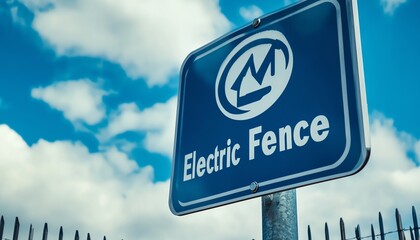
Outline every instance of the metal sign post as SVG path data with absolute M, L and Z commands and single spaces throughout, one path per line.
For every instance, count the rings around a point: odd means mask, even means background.
M 297 210 L 296 197 L 296 190 L 292 189 L 287 191 L 266 195 L 262 197 L 262 220 L 263 240 L 298 240 Z

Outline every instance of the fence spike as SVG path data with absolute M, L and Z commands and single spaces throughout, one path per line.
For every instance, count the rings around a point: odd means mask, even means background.
M 19 238 L 20 222 L 18 217 L 16 217 L 15 220 L 13 234 L 12 240 L 18 240 Z M 4 239 L 3 238 L 4 230 L 5 223 L 4 216 L 1 216 L 0 221 L 0 240 Z M 48 224 L 44 222 L 43 235 L 42 240 L 47 240 L 48 236 Z M 28 240 L 33 240 L 34 230 L 34 228 L 32 224 L 30 224 L 29 229 Z M 64 227 L 60 226 L 59 235 L 59 240 L 63 240 L 63 228 Z M 74 240 L 80 240 L 79 233 L 78 229 L 77 231 L 76 229 Z M 87 240 L 91 240 L 91 237 L 89 232 L 87 235 Z M 310 231 L 310 226 L 308 226 L 308 231 L 310 238 L 309 240 L 311 240 Z M 103 240 L 106 240 L 106 236 L 103 236 Z
M 405 240 L 405 238 L 403 230 L 401 216 L 398 209 L 396 209 L 395 212 L 396 221 L 397 225 L 398 236 L 399 240 Z
M 372 240 L 376 240 L 374 239 L 376 238 L 373 224 L 371 224 L 371 232 Z
M 358 224 L 355 230 L 356 238 L 357 240 L 361 240 L 361 236 L 360 225 Z
M 63 240 L 63 228 L 64 227 L 60 226 L 59 235 L 59 240 Z
M 329 240 L 329 230 L 327 222 L 325 224 L 325 240 Z
M 4 225 L 4 218 L 5 217 L 1 216 L 0 225 L 0 239 L 3 239 L 3 235 Z
M 17 216 L 15 219 L 15 222 L 13 236 L 13 240 L 18 240 L 18 239 L 20 224 Z
M 385 240 L 384 226 L 383 221 L 382 215 L 380 211 L 379 213 L 379 222 L 380 232 L 380 236 L 381 240 Z
M 345 226 L 344 222 L 342 218 L 340 218 L 340 228 L 341 240 L 345 240 L 346 239 L 345 230 Z
M 42 236 L 42 240 L 47 240 L 48 236 L 48 227 L 47 223 L 44 223 L 43 233 Z
M 32 224 L 30 224 L 29 232 L 28 236 L 28 240 L 33 240 L 33 229 L 34 231 Z
M 412 212 L 414 227 L 414 232 L 415 240 L 420 240 L 419 227 L 418 223 L 417 218 L 416 210 L 414 206 L 412 206 Z
M 411 240 L 415 240 L 413 232 L 413 229 L 410 225 L 410 234 Z
M 308 232 L 308 240 L 312 240 L 311 231 L 310 225 L 308 225 L 307 234 Z M 105 236 L 104 235 L 104 240 L 106 240 Z

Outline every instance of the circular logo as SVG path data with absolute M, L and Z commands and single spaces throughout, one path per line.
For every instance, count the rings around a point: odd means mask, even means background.
M 247 38 L 240 43 L 231 51 L 222 64 L 217 75 L 215 90 L 216 101 L 219 108 L 224 115 L 233 120 L 247 120 L 258 116 L 263 113 L 273 105 L 285 90 L 291 76 L 293 65 L 293 56 L 291 48 L 286 38 L 281 32 L 273 30 L 267 30 L 253 35 Z

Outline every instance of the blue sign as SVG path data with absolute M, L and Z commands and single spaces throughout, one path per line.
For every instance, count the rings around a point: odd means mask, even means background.
M 170 207 L 174 214 L 181 215 L 276 192 L 346 176 L 356 173 L 366 164 L 370 151 L 367 112 L 356 0 L 306 0 L 278 12 L 265 16 L 252 24 L 222 37 L 190 54 L 182 67 L 172 176 L 171 180 Z

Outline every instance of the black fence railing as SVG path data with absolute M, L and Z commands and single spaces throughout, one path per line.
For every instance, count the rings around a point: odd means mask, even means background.
M 380 233 L 376 234 L 373 224 L 371 224 L 370 229 L 370 235 L 366 236 L 362 236 L 361 231 L 360 225 L 357 225 L 354 231 L 355 237 L 347 238 L 345 228 L 345 224 L 343 218 L 340 218 L 340 240 L 356 240 L 369 239 L 376 240 L 374 239 L 386 240 L 386 237 L 391 234 L 398 234 L 398 240 L 409 240 L 406 236 L 406 232 L 408 236 L 409 234 L 411 240 L 420 240 L 420 230 L 417 218 L 416 210 L 414 206 L 412 208 L 412 213 L 413 225 L 408 228 L 404 228 L 402 223 L 401 216 L 398 209 L 395 210 L 396 230 L 392 231 L 385 231 L 382 215 L 380 211 L 378 215 L 379 227 L 379 232 Z M 15 220 L 13 232 L 13 236 L 11 240 L 19 240 L 19 233 L 20 225 L 18 217 L 16 217 Z M 3 216 L 1 216 L 0 223 L 0 240 L 4 240 L 3 235 L 4 231 L 5 223 Z M 42 240 L 47 240 L 48 236 L 48 224 L 45 222 L 42 234 Z M 28 240 L 33 240 L 34 229 L 31 223 L 29 229 Z M 327 223 L 325 223 L 325 240 L 330 240 L 329 228 Z M 59 231 L 58 240 L 63 240 L 63 227 L 60 227 Z M 308 240 L 312 240 L 312 235 L 310 226 L 309 225 L 307 230 L 308 236 Z M 75 230 L 74 240 L 80 240 L 79 231 Z M 90 233 L 88 233 L 86 239 L 91 240 Z M 102 240 L 106 240 L 105 235 Z
M 376 239 L 385 240 L 388 235 L 394 234 L 398 234 L 398 240 L 420 240 L 420 235 L 419 231 L 420 231 L 417 218 L 416 210 L 413 205 L 412 210 L 413 225 L 408 228 L 403 228 L 403 224 L 401 218 L 401 216 L 398 209 L 395 210 L 396 230 L 392 231 L 385 231 L 383 221 L 382 215 L 379 211 L 378 219 L 379 223 L 379 232 L 380 233 L 376 234 L 373 224 L 371 224 L 370 229 L 370 235 L 366 236 L 362 236 L 360 226 L 359 224 L 355 229 L 355 237 L 346 238 L 345 224 L 342 218 L 340 218 L 340 240 L 353 240 L 370 239 L 374 240 Z M 329 228 L 327 223 L 325 223 L 325 240 L 330 240 Z M 311 228 L 308 225 L 308 239 L 312 240 Z M 411 238 L 406 238 L 406 232 L 410 237 Z
M 15 220 L 12 239 L 3 238 L 4 229 L 5 225 L 4 217 L 2 216 L 1 215 L 0 224 L 0 240 L 17 240 L 19 239 L 19 235 L 20 223 L 18 217 L 15 218 Z M 46 223 L 45 222 L 42 234 L 42 240 L 47 240 L 48 236 L 48 224 Z M 29 228 L 28 240 L 33 240 L 34 230 L 32 223 Z M 58 240 L 63 240 L 63 227 L 60 227 L 59 231 Z M 78 240 L 82 239 L 79 236 L 79 232 L 77 229 L 74 236 L 74 240 Z M 91 240 L 90 233 L 88 233 L 87 236 L 87 240 Z M 103 240 L 106 240 L 106 237 L 104 235 Z

